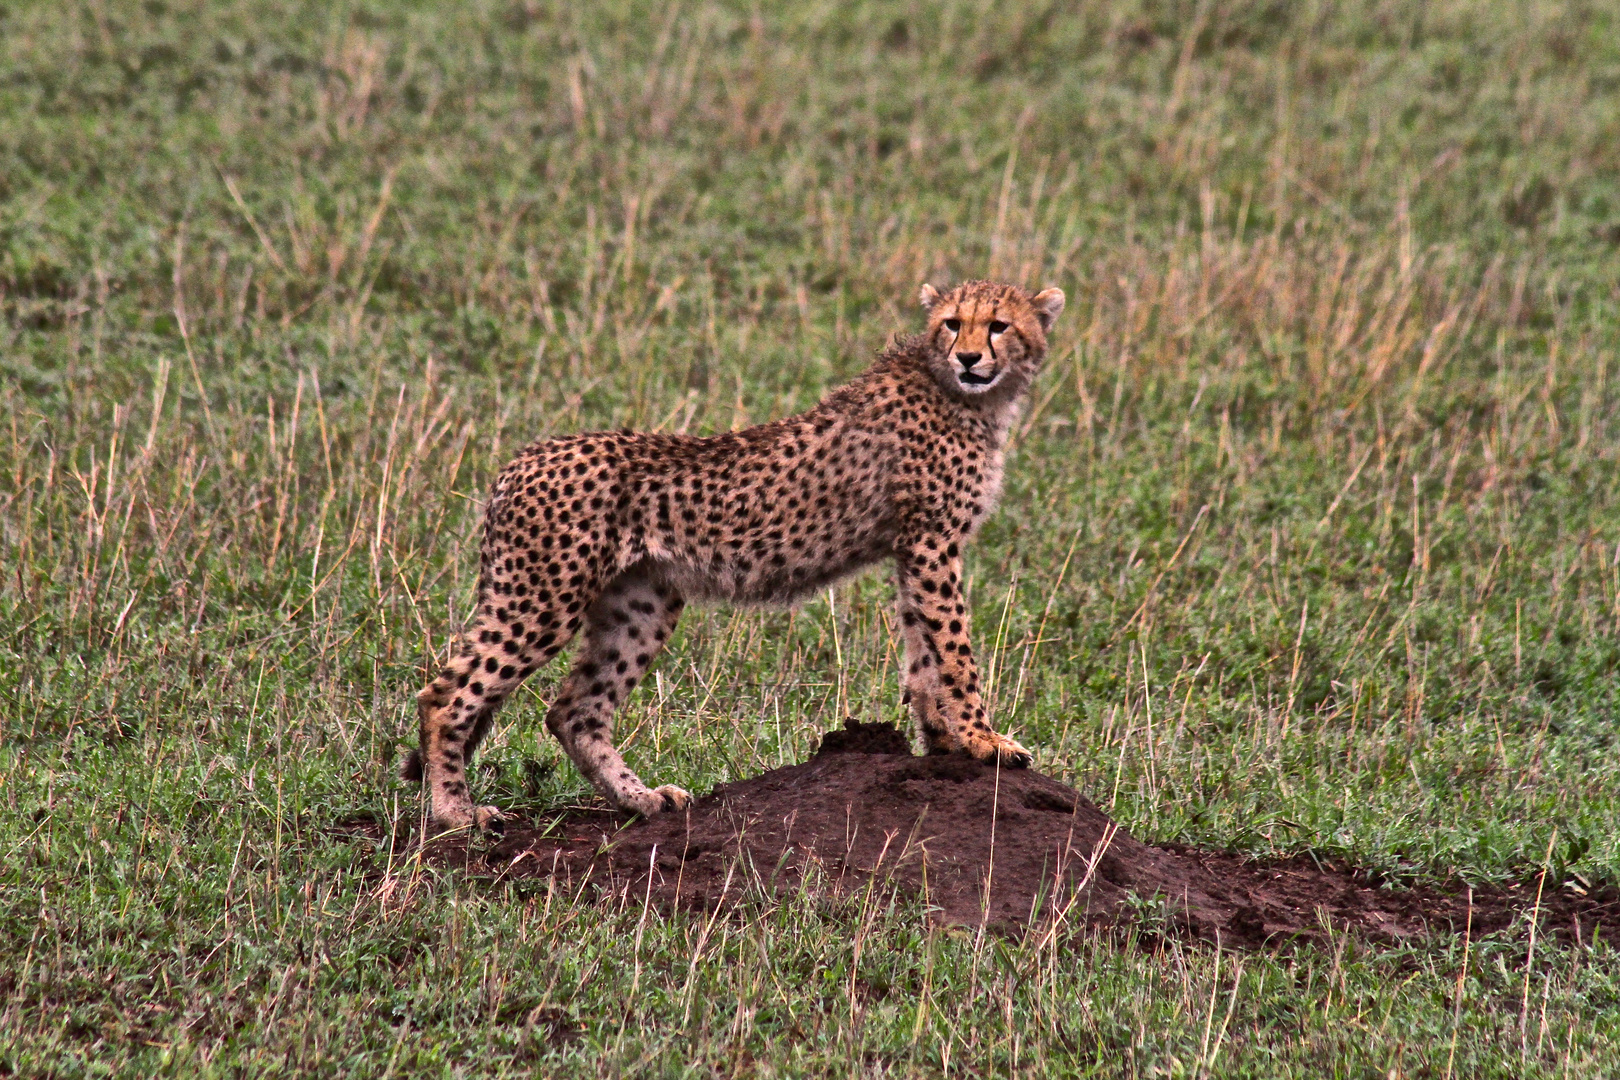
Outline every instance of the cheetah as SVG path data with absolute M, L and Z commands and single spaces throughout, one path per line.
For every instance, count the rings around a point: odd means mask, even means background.
M 963 753 L 1010 767 L 1027 767 L 1031 753 L 990 726 L 970 642 L 962 578 L 963 547 L 998 501 L 1007 437 L 1047 351 L 1047 333 L 1065 306 L 1065 293 L 974 280 L 944 292 L 924 284 L 919 298 L 928 315 L 925 332 L 893 340 L 867 371 L 803 414 L 727 434 L 703 437 L 621 431 L 580 434 L 530 444 L 498 474 L 486 510 L 476 611 L 450 661 L 418 694 L 420 741 L 401 771 L 427 786 L 433 819 L 440 828 L 502 831 L 502 811 L 471 802 L 469 765 L 498 708 L 520 683 L 579 636 L 577 654 L 544 723 L 589 782 L 620 810 L 649 815 L 683 808 L 691 796 L 672 784 L 650 789 L 625 763 L 612 743 L 613 715 L 667 642 L 687 600 L 786 606 L 882 559 L 894 561 L 906 701 L 928 753 Z

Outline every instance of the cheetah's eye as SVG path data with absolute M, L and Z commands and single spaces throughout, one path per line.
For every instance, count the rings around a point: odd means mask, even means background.
M 944 320 L 943 323 L 946 329 L 953 333 L 959 332 L 961 327 L 960 320 L 952 318 Z
M 988 324 L 989 333 L 996 334 L 1000 334 L 1004 332 L 1008 329 L 1008 324 L 1000 321 L 993 321 Z

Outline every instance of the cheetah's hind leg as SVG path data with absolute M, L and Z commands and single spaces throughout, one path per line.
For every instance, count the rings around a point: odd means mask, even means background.
M 474 806 L 467 781 L 473 754 L 490 729 L 496 710 L 521 682 L 565 647 L 579 621 L 560 612 L 528 610 L 509 622 L 499 621 L 488 603 L 480 604 L 480 615 L 466 633 L 459 651 L 438 676 L 419 692 L 420 744 L 403 765 L 402 774 L 406 779 L 421 779 L 427 786 L 434 823 L 443 830 L 474 828 L 497 835 L 504 830 L 504 814 L 494 806 Z
M 691 800 L 687 792 L 670 784 L 652 790 L 627 766 L 612 742 L 613 712 L 638 683 L 675 628 L 685 602 L 678 591 L 645 567 L 636 567 L 611 582 L 588 612 L 575 662 L 544 721 L 582 773 L 605 798 L 621 809 L 647 815 L 684 808 Z

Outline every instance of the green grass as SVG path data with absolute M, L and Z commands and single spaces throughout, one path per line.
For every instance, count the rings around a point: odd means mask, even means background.
M 803 409 L 917 321 L 916 285 L 982 275 L 1064 287 L 1071 300 L 1017 442 L 1004 504 L 970 553 L 975 627 L 998 722 L 1140 836 L 1274 854 L 1313 851 L 1414 880 L 1620 880 L 1620 395 L 1612 384 L 1620 329 L 1620 24 L 1601 4 L 1401 3 L 706 4 L 90 2 L 8 4 L 0 17 L 0 934 L 0 1075 L 937 1075 L 1605 1077 L 1620 1071 L 1620 960 L 1517 931 L 1495 940 L 1244 957 L 1115 938 L 1016 943 L 931 928 L 917 908 L 877 893 L 837 902 L 806 894 L 718 919 L 592 906 L 567 893 L 473 882 L 335 833 L 335 822 L 413 805 L 392 769 L 414 726 L 412 695 L 471 605 L 480 499 L 496 468 L 529 439 L 598 426 L 718 431 Z M 877 575 L 790 613 L 696 612 L 619 721 L 629 759 L 645 777 L 698 790 L 802 757 L 843 715 L 900 718 L 885 582 Z M 539 725 L 555 670 L 538 675 L 502 714 L 481 788 L 531 816 L 588 796 Z

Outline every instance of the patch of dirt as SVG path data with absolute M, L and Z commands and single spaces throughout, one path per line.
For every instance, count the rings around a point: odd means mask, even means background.
M 1075 790 L 1033 770 L 1005 770 L 957 756 L 913 756 L 907 738 L 892 725 L 851 723 L 827 735 L 812 760 L 718 787 L 682 813 L 630 821 L 603 810 L 564 814 L 543 829 L 514 828 L 491 850 L 450 838 L 429 845 L 429 859 L 512 877 L 556 877 L 669 905 L 709 909 L 735 902 L 750 891 L 791 889 L 817 874 L 815 885 L 849 892 L 876 878 L 921 896 L 941 922 L 1019 932 L 1033 925 L 1076 929 L 1129 923 L 1242 948 L 1318 939 L 1349 929 L 1385 942 L 1463 932 L 1470 919 L 1474 936 L 1503 931 L 1535 911 L 1541 931 L 1582 944 L 1620 934 L 1620 891 L 1608 885 L 1583 895 L 1554 883 L 1475 889 L 1386 889 L 1366 873 L 1301 856 L 1272 863 L 1180 845 L 1149 845 L 1136 840 Z

